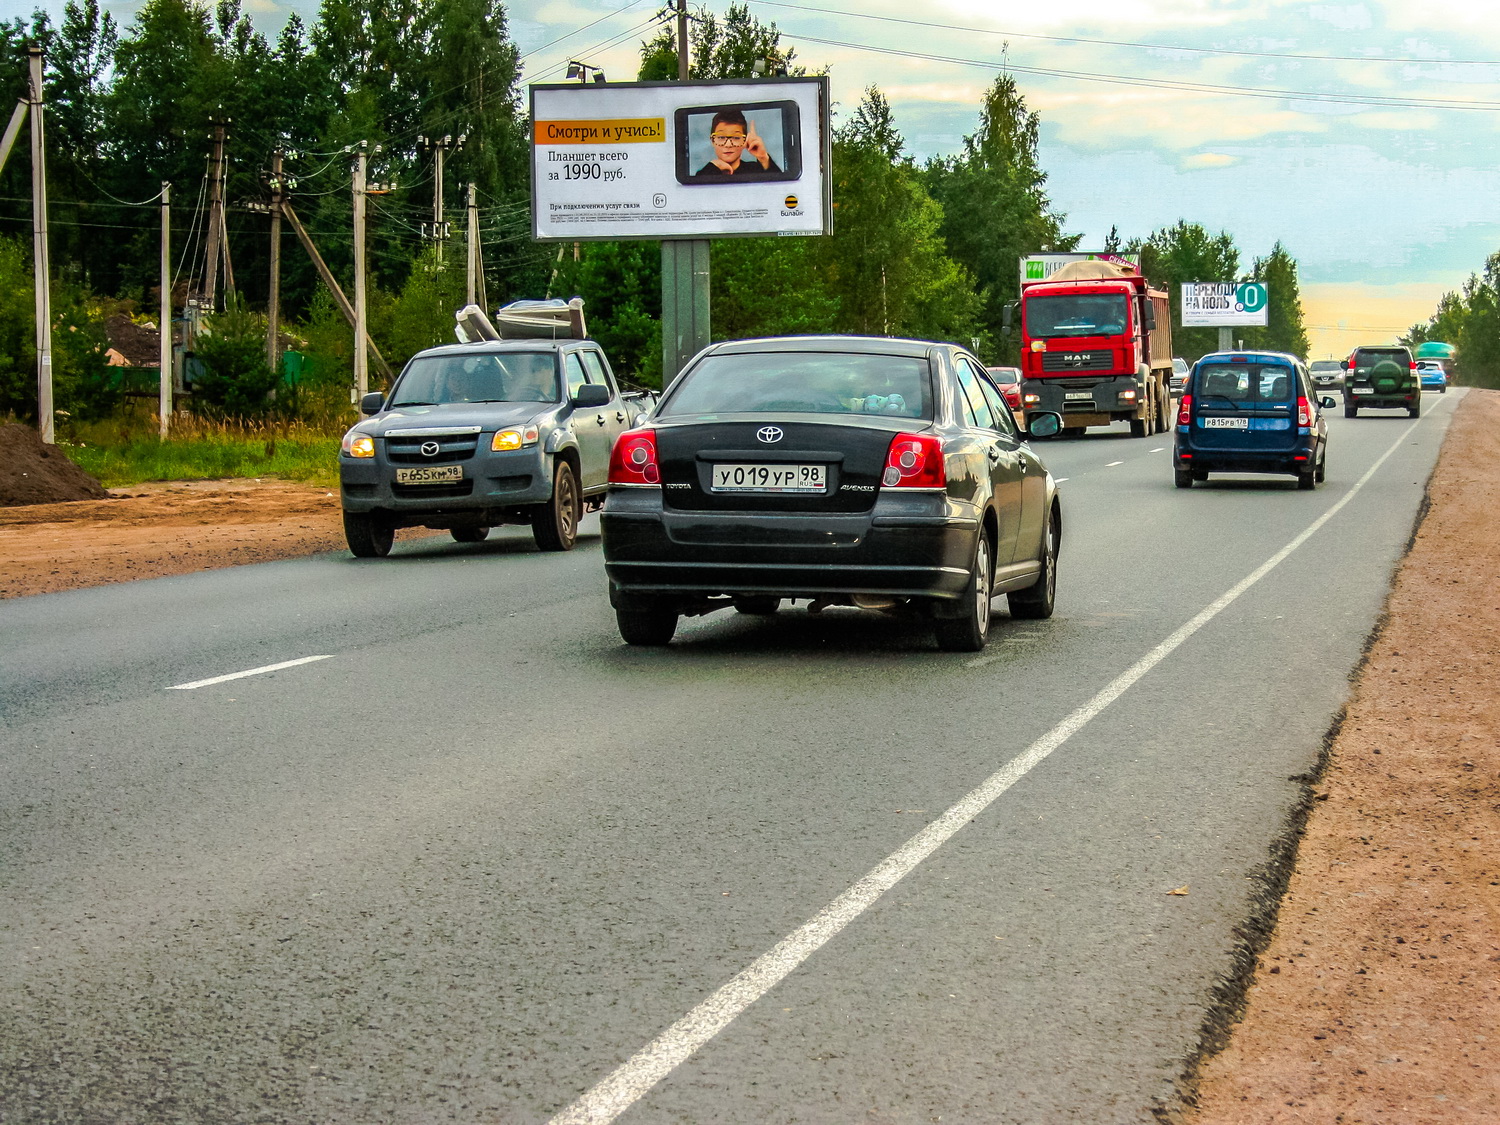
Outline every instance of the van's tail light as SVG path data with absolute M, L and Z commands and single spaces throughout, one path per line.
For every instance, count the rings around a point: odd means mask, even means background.
M 891 440 L 882 479 L 883 486 L 890 488 L 946 488 L 946 469 L 941 441 L 936 435 L 900 433 Z
M 1299 427 L 1312 427 L 1314 415 L 1311 404 L 1307 398 L 1299 396 L 1297 408 L 1298 412 L 1298 419 L 1297 423 Z
M 1189 426 L 1191 423 L 1191 410 L 1192 396 L 1188 394 L 1184 394 L 1180 400 L 1177 422 L 1178 426 Z
M 616 441 L 612 449 L 608 477 L 609 485 L 660 485 L 660 475 L 654 429 L 639 429 L 625 432 Z

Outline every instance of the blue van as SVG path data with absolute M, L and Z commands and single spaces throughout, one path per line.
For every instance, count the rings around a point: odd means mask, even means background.
M 1206 481 L 1210 472 L 1265 473 L 1295 476 L 1300 489 L 1311 489 L 1325 478 L 1327 423 L 1319 408 L 1337 405 L 1332 398 L 1317 399 L 1305 366 L 1297 357 L 1282 353 L 1220 352 L 1203 356 L 1194 366 L 1179 403 L 1173 463 L 1176 487 L 1189 489 L 1195 481 Z

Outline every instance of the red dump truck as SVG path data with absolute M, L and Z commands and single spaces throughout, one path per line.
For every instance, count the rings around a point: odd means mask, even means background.
M 1171 323 L 1167 292 L 1152 289 L 1134 265 L 1126 262 L 1094 259 L 1071 261 L 1041 280 L 1023 280 L 1019 303 L 1022 378 L 1021 397 L 1027 420 L 1039 410 L 1061 414 L 1064 429 L 1076 431 L 1128 419 L 1132 436 L 1143 437 L 1171 429 L 1170 379 L 1172 372 Z M 1014 311 L 1007 309 L 1006 323 L 1009 328 Z

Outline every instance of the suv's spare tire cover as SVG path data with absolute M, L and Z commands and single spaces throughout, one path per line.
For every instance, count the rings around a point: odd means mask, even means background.
M 1407 371 L 1398 363 L 1389 359 L 1378 362 L 1372 369 L 1370 378 L 1372 389 L 1380 394 L 1398 394 L 1404 389 Z

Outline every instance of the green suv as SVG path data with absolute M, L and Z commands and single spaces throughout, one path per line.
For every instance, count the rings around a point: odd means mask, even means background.
M 1343 395 L 1345 417 L 1356 417 L 1360 408 L 1406 409 L 1411 418 L 1419 417 L 1421 409 L 1421 385 L 1410 350 L 1402 346 L 1358 347 L 1348 360 L 1342 361 L 1340 365 L 1346 372 Z

